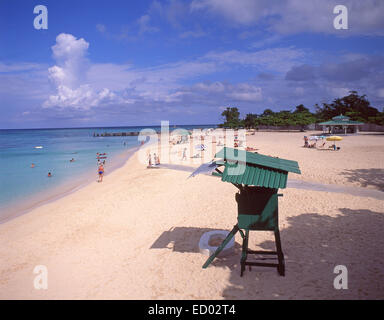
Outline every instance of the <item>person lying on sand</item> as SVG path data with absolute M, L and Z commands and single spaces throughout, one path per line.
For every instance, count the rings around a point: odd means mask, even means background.
M 326 143 L 325 140 L 321 145 L 316 148 L 324 148 L 324 147 Z

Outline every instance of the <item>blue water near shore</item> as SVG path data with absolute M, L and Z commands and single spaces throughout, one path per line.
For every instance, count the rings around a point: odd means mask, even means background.
M 58 189 L 64 186 L 77 185 L 83 181 L 92 174 L 97 178 L 97 164 L 96 153 L 107 153 L 106 173 L 115 159 L 124 160 L 124 154 L 128 154 L 129 149 L 139 145 L 138 136 L 110 137 L 93 137 L 94 133 L 115 132 L 126 132 L 139 131 L 147 127 L 117 127 L 113 128 L 82 128 L 58 129 L 0 130 L 0 222 L 4 216 L 2 212 L 7 212 L 11 208 L 23 208 L 22 204 L 31 199 L 43 201 L 49 190 Z M 189 130 L 212 127 L 214 126 L 176 126 Z M 161 127 L 148 127 L 159 132 Z M 52 178 L 47 177 L 48 172 L 52 172 Z M 37 150 L 36 146 L 44 147 Z M 175 128 L 171 126 L 170 131 Z M 35 167 L 31 168 L 33 162 Z M 69 161 L 74 158 L 74 162 Z

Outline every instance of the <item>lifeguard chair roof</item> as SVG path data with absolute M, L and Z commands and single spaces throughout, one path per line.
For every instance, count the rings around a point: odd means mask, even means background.
M 221 175 L 221 180 L 227 182 L 238 184 L 271 188 L 285 188 L 287 183 L 287 178 L 288 172 L 291 172 L 301 174 L 297 161 L 288 160 L 245 151 L 226 147 L 225 147 L 215 155 L 216 158 L 223 159 L 225 168 Z M 231 169 L 231 173 L 229 173 L 228 169 Z

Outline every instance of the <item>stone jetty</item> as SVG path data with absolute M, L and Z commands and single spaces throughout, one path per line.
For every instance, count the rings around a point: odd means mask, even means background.
M 94 133 L 93 136 L 96 137 L 104 137 L 121 136 L 138 136 L 140 132 L 106 132 L 102 133 Z

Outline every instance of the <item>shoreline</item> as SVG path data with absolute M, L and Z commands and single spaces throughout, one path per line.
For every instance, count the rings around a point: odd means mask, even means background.
M 33 196 L 26 200 L 26 202 L 19 206 L 13 206 L 13 208 L 7 208 L 7 213 L 5 218 L 0 218 L 0 225 L 26 214 L 46 204 L 54 202 L 88 186 L 94 181 L 94 172 L 90 170 L 86 173 L 75 183 L 70 185 L 66 183 L 62 186 L 57 187 L 53 192 L 47 195 L 46 191 L 44 192 L 45 196 Z M 327 185 L 334 189 L 329 192 L 348 193 L 357 195 L 360 187 L 366 195 L 361 197 L 372 197 L 381 200 L 383 192 L 369 186 L 362 187 L 356 184 L 344 183 L 337 181 L 330 183 L 309 176 L 299 175 L 295 175 L 294 179 L 289 179 L 291 182 L 291 188 L 303 189 L 315 191 L 325 191 Z M 117 154 L 112 158 L 105 176 L 108 176 L 125 165 L 129 159 L 139 151 L 141 146 L 139 145 L 130 147 L 123 151 Z M 158 142 L 149 140 L 145 144 L 146 148 L 154 148 Z M 172 164 L 165 164 L 164 169 L 172 169 Z M 301 135 L 301 132 L 291 132 L 292 135 L 298 134 Z M 253 138 L 250 138 L 251 144 L 254 144 Z M 125 157 L 119 161 L 115 161 L 120 157 Z M 346 192 L 334 190 L 341 190 L 345 188 Z M 279 132 L 272 132 L 278 136 Z M 313 152 L 313 150 L 304 150 L 306 151 Z M 190 166 L 191 170 L 196 167 Z M 352 137 L 358 137 L 356 134 Z M 312 187 L 303 187 L 303 185 Z M 263 132 L 271 134 L 271 132 Z M 317 187 L 321 189 L 316 190 Z M 314 185 L 315 187 L 311 189 Z
M 215 177 L 202 174 L 189 179 L 190 170 L 150 169 L 140 162 L 140 148 L 118 169 L 110 172 L 103 183 L 92 183 L 55 201 L 40 206 L 31 212 L 0 225 L 0 288 L 0 299 L 218 299 L 347 299 L 378 298 L 384 296 L 384 254 L 379 250 L 384 244 L 384 239 L 381 235 L 384 224 L 383 200 L 324 190 L 317 192 L 306 189 L 287 188 L 280 191 L 284 196 L 279 199 L 279 226 L 286 263 L 286 277 L 280 277 L 275 269 L 253 268 L 240 277 L 241 235 L 236 233 L 234 249 L 230 255 L 217 259 L 206 269 L 201 268 L 208 257 L 199 252 L 199 241 L 204 233 L 215 230 L 231 230 L 236 220 L 237 207 L 235 196 L 238 188 Z M 383 137 L 346 137 L 340 152 L 318 152 L 302 148 L 302 134 L 260 133 L 249 138 L 249 146 L 259 149 L 262 154 L 298 160 L 303 180 L 312 179 L 322 183 L 347 185 L 370 182 L 370 186 L 383 191 L 382 183 L 384 152 Z M 274 248 L 273 233 L 252 232 L 248 247 L 253 250 L 268 250 Z M 340 264 L 348 267 L 350 290 L 335 290 L 332 284 L 334 267 Z M 36 290 L 33 285 L 34 269 L 38 265 L 47 266 L 49 282 L 47 290 Z M 295 179 L 296 175 L 289 175 L 288 180 Z M 358 180 L 348 180 L 357 175 Z M 345 178 L 344 170 L 350 171 Z
M 95 175 L 94 170 L 89 169 L 89 171 L 85 173 L 73 183 L 65 182 L 62 185 L 57 187 L 50 193 L 46 190 L 36 195 L 29 196 L 21 205 L 11 206 L 9 208 L 5 207 L 4 216 L 0 218 L 0 225 L 8 222 L 16 218 L 26 214 L 46 204 L 52 203 L 73 193 L 86 187 L 94 181 L 93 175 Z M 110 162 L 110 166 L 108 166 L 108 170 L 105 176 L 109 176 L 113 172 L 123 167 L 128 160 L 139 150 L 140 146 L 132 146 L 121 152 L 114 155 Z M 118 158 L 124 156 L 124 159 L 118 160 Z

